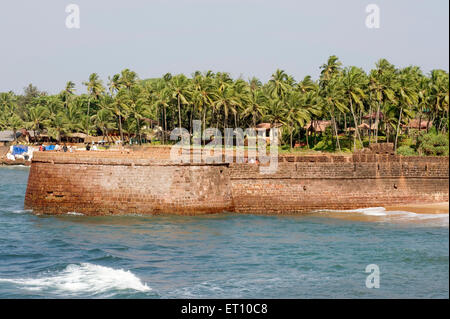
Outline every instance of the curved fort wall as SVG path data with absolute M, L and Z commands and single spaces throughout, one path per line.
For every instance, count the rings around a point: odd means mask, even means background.
M 316 155 L 312 156 L 280 156 L 277 171 L 271 175 L 261 174 L 258 165 L 230 163 L 207 164 L 203 163 L 177 164 L 168 161 L 169 151 L 163 148 L 156 148 L 151 151 L 139 151 L 122 154 L 118 152 L 84 152 L 68 153 L 36 152 L 32 162 L 24 206 L 36 213 L 61 214 L 76 212 L 90 215 L 113 214 L 171 214 L 198 214 L 228 211 L 242 213 L 281 213 L 300 212 L 318 209 L 347 209 L 403 203 L 448 201 L 449 185 L 448 179 L 449 171 L 448 157 L 405 157 L 388 154 L 362 153 L 349 156 Z

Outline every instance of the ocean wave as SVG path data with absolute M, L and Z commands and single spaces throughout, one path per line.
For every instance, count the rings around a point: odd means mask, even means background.
M 20 210 L 13 210 L 12 212 L 16 214 L 25 214 L 32 213 L 32 210 L 30 209 L 24 209 Z
M 386 209 L 383 207 L 371 207 L 367 208 L 364 208 L 348 210 L 332 210 L 326 209 L 313 211 L 316 212 L 329 212 L 334 213 L 332 212 L 341 213 L 361 213 L 365 215 L 372 216 L 386 216 L 387 214 Z
M 340 213 L 361 214 L 363 215 L 377 218 L 376 220 L 382 221 L 405 222 L 421 221 L 430 222 L 437 225 L 448 226 L 449 224 L 449 214 L 445 213 L 429 214 L 409 212 L 407 211 L 388 211 L 383 207 L 368 207 L 370 208 L 365 208 L 346 210 L 317 210 L 312 213 Z
M 84 216 L 84 214 L 83 213 L 73 212 L 69 212 L 65 214 L 67 215 L 80 216 Z
M 14 279 L 0 278 L 0 282 L 10 283 L 19 286 L 23 289 L 30 291 L 40 291 L 61 294 L 84 295 L 88 294 L 95 295 L 111 293 L 118 291 L 129 290 L 133 290 L 137 292 L 147 292 L 152 290 L 136 276 L 132 272 L 121 269 L 115 269 L 103 266 L 87 263 L 70 264 L 63 270 L 55 273 L 47 272 L 35 278 L 20 278 Z

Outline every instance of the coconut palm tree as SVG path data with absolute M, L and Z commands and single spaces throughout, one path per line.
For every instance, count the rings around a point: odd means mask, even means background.
M 61 97 L 64 102 L 64 106 L 67 108 L 70 98 L 74 95 L 75 89 L 75 83 L 71 81 L 68 81 L 64 89 L 60 94 Z
M 48 118 L 49 114 L 49 112 L 45 107 L 41 106 L 36 106 L 34 107 L 30 107 L 28 115 L 27 113 L 26 123 L 27 129 L 29 129 L 33 130 L 34 137 L 36 138 L 36 132 L 40 130 L 42 125 L 43 121 Z
M 207 129 L 206 128 L 206 115 L 208 110 L 214 103 L 217 98 L 217 91 L 214 85 L 213 79 L 211 75 L 196 74 L 192 81 L 192 103 L 194 107 L 196 106 L 201 115 L 202 119 L 203 130 Z
M 345 88 L 340 78 L 335 77 L 327 81 L 326 86 L 325 84 L 321 90 L 322 91 L 320 102 L 322 108 L 324 112 L 329 114 L 331 118 L 335 137 L 336 137 L 336 146 L 339 151 L 341 151 L 337 125 L 336 120 L 336 113 L 341 114 L 346 114 L 349 110 L 346 104 Z
M 399 129 L 402 121 L 402 116 L 404 115 L 407 117 L 412 117 L 412 109 L 414 104 L 415 106 L 418 102 L 417 82 L 419 74 L 419 70 L 410 67 L 406 67 L 408 68 L 403 69 L 397 78 L 395 84 L 394 89 L 398 103 L 396 104 L 398 109 L 398 116 L 396 132 L 395 137 L 394 150 L 397 150 L 397 146 L 399 133 Z
M 83 82 L 83 83 L 87 88 L 88 93 L 89 97 L 88 104 L 87 115 L 86 120 L 89 121 L 86 125 L 86 130 L 87 128 L 86 134 L 89 135 L 90 117 L 90 110 L 91 100 L 92 98 L 96 100 L 100 97 L 100 95 L 104 93 L 105 89 L 97 73 L 92 73 L 89 77 L 89 81 L 87 82 Z
M 50 118 L 46 120 L 45 121 L 45 122 L 49 136 L 50 136 L 55 139 L 56 139 L 60 144 L 62 139 L 62 135 L 70 130 L 70 124 L 67 119 L 66 115 L 63 111 L 59 111 L 55 114 L 51 114 Z
M 441 130 L 442 121 L 446 116 L 446 125 L 448 125 L 449 117 L 449 80 L 448 73 L 442 70 L 432 70 L 430 76 L 429 98 L 430 108 L 430 115 L 428 123 L 431 121 L 432 122 L 439 117 L 439 113 L 442 112 L 441 119 L 439 122 L 438 130 Z
M 218 90 L 216 94 L 218 98 L 214 102 L 214 106 L 217 111 L 223 113 L 223 128 L 226 129 L 228 122 L 228 117 L 230 113 L 237 114 L 237 108 L 240 104 L 239 97 L 236 96 L 234 88 L 229 86 L 224 88 L 224 90 Z M 217 126 L 219 121 L 217 120 Z
M 128 90 L 137 83 L 138 79 L 137 73 L 128 69 L 123 69 L 125 70 L 121 71 L 120 78 L 118 82 L 121 85 L 128 89 Z
M 370 71 L 369 78 L 369 90 L 372 94 L 373 97 L 372 100 L 376 101 L 376 107 L 375 130 L 375 143 L 379 142 L 378 141 L 378 137 L 380 118 L 381 106 L 388 102 L 395 103 L 395 94 L 392 88 L 392 83 L 397 73 L 395 66 L 391 64 L 385 59 L 381 59 L 375 64 L 376 68 Z
M 188 99 L 190 98 L 191 90 L 189 86 L 189 82 L 187 78 L 182 74 L 175 76 L 171 79 L 169 83 L 172 96 L 177 101 L 178 111 L 178 122 L 180 131 L 182 127 L 181 114 L 181 105 L 189 105 Z
M 276 98 L 283 99 L 286 94 L 292 89 L 292 78 L 291 78 L 286 74 L 284 70 L 277 69 L 274 74 L 272 74 L 271 78 L 268 83 L 269 92 L 272 98 Z
M 286 98 L 286 103 L 287 111 L 285 115 L 285 119 L 284 121 L 287 125 L 288 130 L 290 135 L 290 148 L 293 149 L 293 132 L 297 123 L 301 127 L 305 126 L 305 124 L 311 120 L 309 109 L 301 107 L 302 105 L 301 100 L 302 102 L 302 94 L 297 91 L 291 91 Z
M 131 87 L 128 89 L 123 89 L 119 91 L 118 96 L 121 106 L 125 111 L 127 118 L 131 120 L 134 128 L 135 135 L 139 137 L 139 144 L 143 143 L 142 142 L 141 127 L 141 121 L 149 115 L 149 108 L 148 99 L 145 98 L 144 92 L 141 86 L 136 85 Z
M 261 90 L 252 90 L 249 95 L 249 100 L 246 108 L 242 110 L 241 116 L 244 118 L 248 118 L 252 120 L 253 127 L 256 127 L 257 122 L 260 120 L 266 111 L 266 106 L 269 100 L 266 94 Z
M 364 112 L 364 100 L 366 97 L 365 89 L 368 83 L 368 80 L 366 75 L 362 69 L 352 66 L 344 69 L 343 74 L 341 80 L 341 84 L 343 87 L 343 93 L 345 97 L 349 104 L 351 113 L 354 121 L 355 129 L 354 149 L 356 150 L 356 136 L 359 140 L 362 146 L 363 145 L 359 130 L 354 106 L 358 106 Z
M 342 67 L 342 64 L 339 60 L 337 56 L 333 55 L 328 58 L 328 59 L 326 64 L 324 64 L 320 67 L 321 71 L 320 79 L 319 82 L 319 86 L 322 88 L 326 86 L 331 79 L 340 74 L 342 70 L 341 65 Z
M 96 114 L 91 117 L 91 119 L 93 122 L 102 132 L 103 139 L 109 135 L 109 130 L 110 130 L 115 128 L 113 120 L 113 114 L 108 108 L 102 107 Z

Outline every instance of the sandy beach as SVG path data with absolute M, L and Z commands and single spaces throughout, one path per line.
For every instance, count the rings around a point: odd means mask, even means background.
M 428 203 L 404 204 L 400 205 L 386 206 L 386 211 L 404 211 L 416 213 L 421 214 L 442 214 L 449 213 L 449 202 L 441 202 L 437 203 Z

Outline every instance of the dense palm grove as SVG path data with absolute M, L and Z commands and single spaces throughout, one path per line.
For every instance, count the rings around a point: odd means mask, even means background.
M 87 92 L 79 95 L 75 94 L 75 84 L 69 81 L 58 95 L 48 95 L 30 84 L 24 91 L 24 95 L 16 95 L 12 92 L 0 93 L 0 130 L 9 129 L 14 131 L 24 128 L 37 133 L 44 132 L 59 142 L 67 134 L 78 132 L 90 135 L 108 135 L 114 132 L 124 140 L 132 136 L 138 141 L 143 141 L 150 131 L 149 122 L 159 126 L 163 133 L 158 136 L 160 143 L 169 143 L 167 132 L 176 127 L 183 127 L 192 132 L 193 120 L 200 120 L 203 128 L 212 127 L 220 129 L 224 127 L 253 127 L 262 122 L 283 124 L 282 144 L 287 148 L 292 148 L 296 141 L 308 142 L 306 147 L 313 148 L 328 143 L 329 150 L 346 150 L 370 143 L 386 141 L 394 143 L 396 148 L 412 133 L 401 129 L 412 119 L 419 119 L 433 125 L 434 134 L 438 133 L 447 135 L 449 123 L 449 74 L 442 70 L 433 70 L 426 76 L 416 65 L 399 69 L 384 59 L 379 60 L 369 73 L 355 66 L 343 67 L 337 56 L 331 56 L 325 64 L 320 67 L 321 73 L 317 82 L 308 76 L 298 82 L 282 70 L 277 70 L 266 84 L 255 78 L 248 80 L 231 78 L 228 73 L 196 72 L 191 76 L 166 74 L 161 78 L 140 80 L 135 72 L 126 69 L 110 78 L 105 85 L 94 72 L 84 84 Z M 305 125 L 311 121 L 331 120 L 329 128 L 319 136 L 306 134 Z M 376 127 L 365 137 L 357 126 L 362 123 L 364 115 L 369 115 L 370 126 Z

